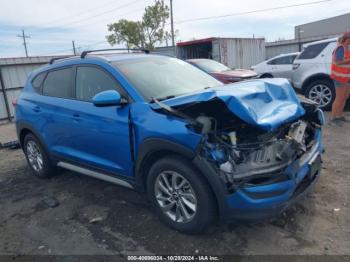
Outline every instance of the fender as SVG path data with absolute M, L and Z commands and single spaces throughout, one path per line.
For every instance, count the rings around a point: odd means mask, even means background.
M 138 153 L 136 158 L 134 171 L 135 175 L 135 183 L 139 186 L 141 191 L 145 191 L 144 178 L 144 174 L 143 170 L 146 165 L 149 158 L 153 153 L 163 151 L 168 151 L 185 157 L 191 160 L 195 157 L 195 152 L 189 148 L 177 143 L 173 142 L 169 140 L 158 138 L 146 138 L 143 142 L 139 147 Z
M 218 209 L 220 218 L 225 220 L 225 215 L 228 208 L 226 201 L 227 189 L 221 180 L 216 172 L 206 160 L 201 157 L 197 154 L 197 150 L 193 150 L 177 143 L 165 139 L 155 138 L 147 138 L 140 146 L 139 151 L 136 162 L 135 167 L 135 185 L 139 191 L 144 192 L 146 188 L 145 187 L 144 179 L 146 174 L 143 171 L 147 164 L 148 157 L 152 155 L 152 153 L 163 151 L 174 152 L 172 153 L 178 154 L 190 160 L 196 169 L 201 172 L 201 173 L 208 183 L 209 187 L 212 189 Z

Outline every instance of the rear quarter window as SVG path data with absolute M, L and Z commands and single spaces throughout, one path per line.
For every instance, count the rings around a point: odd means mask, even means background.
M 46 72 L 38 74 L 34 79 L 33 79 L 31 83 L 32 83 L 32 86 L 36 92 L 41 93 L 41 88 L 44 78 L 45 80 Z
M 298 59 L 312 59 L 317 57 L 325 48 L 329 43 L 330 42 L 325 42 L 327 43 L 321 43 L 307 46 L 301 54 L 299 55 Z

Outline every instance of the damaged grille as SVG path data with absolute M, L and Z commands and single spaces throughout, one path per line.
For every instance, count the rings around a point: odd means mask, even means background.
M 208 132 L 205 136 L 200 153 L 211 162 L 230 191 L 233 191 L 240 187 L 263 185 L 285 181 L 290 179 L 285 173 L 286 167 L 306 152 L 313 145 L 314 141 L 315 128 L 308 122 L 302 119 L 293 123 L 285 124 L 273 132 L 269 132 L 258 130 L 246 124 L 242 125 L 235 129 L 216 130 L 216 132 Z M 208 122 L 212 120 L 215 127 L 215 120 L 210 119 Z

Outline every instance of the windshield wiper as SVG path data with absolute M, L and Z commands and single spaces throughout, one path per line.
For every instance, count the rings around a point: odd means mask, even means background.
M 153 98 L 152 100 L 162 101 L 165 100 L 170 99 L 176 97 L 175 95 L 169 95 L 164 97 L 158 98 Z
M 184 119 L 189 122 L 190 125 L 196 130 L 201 130 L 202 126 L 203 125 L 191 117 L 161 102 L 158 99 L 154 98 L 153 97 L 152 102 L 153 102 L 159 106 L 162 109 L 173 115 Z

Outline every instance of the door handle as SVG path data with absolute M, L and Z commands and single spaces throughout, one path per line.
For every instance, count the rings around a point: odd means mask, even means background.
M 38 106 L 36 106 L 31 109 L 35 112 L 40 112 L 41 110 L 42 109 Z
M 76 113 L 74 113 L 73 116 L 73 120 L 76 121 L 80 121 L 81 119 L 81 118 L 80 114 Z

